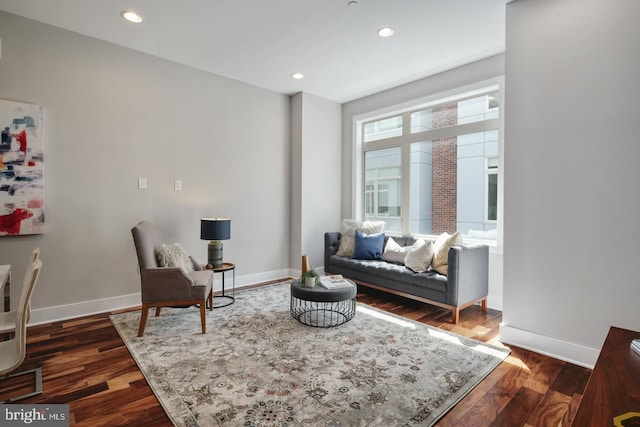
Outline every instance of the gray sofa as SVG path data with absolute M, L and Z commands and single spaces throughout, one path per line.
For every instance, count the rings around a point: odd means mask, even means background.
M 454 324 L 458 322 L 460 310 L 479 302 L 483 310 L 486 310 L 486 298 L 488 294 L 488 273 L 489 249 L 487 245 L 474 245 L 452 246 L 448 253 L 448 275 L 444 276 L 434 271 L 428 271 L 424 273 L 415 273 L 406 266 L 380 260 L 359 260 L 337 255 L 341 236 L 341 232 L 329 232 L 325 234 L 324 265 L 325 274 L 340 274 L 347 278 L 354 280 L 357 284 L 366 286 L 448 309 L 452 310 L 452 320 Z M 412 245 L 416 239 L 410 236 L 400 237 L 393 236 L 394 240 L 402 246 Z

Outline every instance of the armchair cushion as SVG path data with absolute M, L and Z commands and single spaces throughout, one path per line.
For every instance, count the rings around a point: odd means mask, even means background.
M 178 243 L 168 244 L 163 243 L 155 248 L 156 256 L 158 260 L 158 265 L 161 267 L 176 267 L 181 268 L 188 273 L 194 270 L 194 268 L 192 260 L 186 252 L 181 244 Z

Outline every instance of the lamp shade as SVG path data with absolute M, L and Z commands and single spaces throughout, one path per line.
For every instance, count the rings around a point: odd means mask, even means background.
M 230 239 L 231 225 L 231 220 L 228 218 L 201 218 L 201 240 L 212 240 L 217 241 Z

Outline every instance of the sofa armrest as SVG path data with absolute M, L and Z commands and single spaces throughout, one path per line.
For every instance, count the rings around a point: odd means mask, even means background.
M 447 303 L 451 305 L 458 306 L 480 299 L 488 295 L 488 283 L 489 247 L 486 245 L 464 245 L 451 247 L 448 253 L 448 278 Z
M 341 236 L 341 232 L 326 232 L 324 235 L 324 271 L 329 272 L 328 266 L 329 262 L 329 258 L 337 253 L 339 246 Z

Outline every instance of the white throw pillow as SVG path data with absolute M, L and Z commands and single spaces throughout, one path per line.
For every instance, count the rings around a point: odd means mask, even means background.
M 338 256 L 342 256 L 351 257 L 355 246 L 355 231 L 361 226 L 362 222 L 358 220 L 350 219 L 344 219 L 341 224 L 341 230 L 340 228 L 341 236 L 339 246 L 337 253 Z
M 160 267 L 177 267 L 181 268 L 188 273 L 194 270 L 192 262 L 189 256 L 184 249 L 182 245 L 178 243 L 168 244 L 162 243 L 156 250 L 156 256 Z
M 418 239 L 409 250 L 404 261 L 405 266 L 417 273 L 421 273 L 427 271 L 431 263 L 434 252 L 433 243 L 430 241 L 426 242 L 422 239 Z
M 384 222 L 365 221 L 365 222 L 353 219 L 344 219 L 341 224 L 341 238 L 337 253 L 338 256 L 352 257 L 355 244 L 355 231 L 358 230 L 367 235 L 380 233 L 384 231 Z
M 360 227 L 359 226 L 359 230 L 365 234 L 376 234 L 384 232 L 385 222 L 381 221 L 364 221 Z
M 431 268 L 440 274 L 447 275 L 448 271 L 448 252 L 451 246 L 459 246 L 464 244 L 463 236 L 458 231 L 451 235 L 445 232 L 438 237 L 434 245 L 434 254 Z
M 382 260 L 386 261 L 400 264 L 404 264 L 407 255 L 412 246 L 401 247 L 393 238 L 389 237 L 385 246 L 384 251 L 382 255 Z

